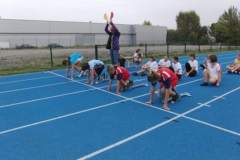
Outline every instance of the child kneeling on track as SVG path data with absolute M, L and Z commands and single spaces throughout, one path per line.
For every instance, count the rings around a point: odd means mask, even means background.
M 175 74 L 177 75 L 179 81 L 181 78 L 183 73 L 182 68 L 182 66 L 180 62 L 179 63 L 179 58 L 176 56 L 174 56 L 173 59 L 172 68 Z
M 138 76 L 137 75 L 145 76 L 146 74 L 145 73 L 148 68 L 150 68 L 152 70 L 157 71 L 158 69 L 158 64 L 154 57 L 150 57 L 147 63 L 142 66 L 141 70 L 134 73 L 132 74 L 134 75 Z
M 81 73 L 83 73 L 81 69 L 81 62 L 82 62 L 84 58 L 80 52 L 75 52 L 71 53 L 68 57 L 67 55 L 65 60 L 63 60 L 62 64 L 65 66 L 67 66 L 67 77 L 73 79 L 74 75 L 75 75 L 75 71 L 79 72 L 78 78 L 79 77 L 83 74 Z
M 94 60 L 91 60 L 87 63 L 83 65 L 82 66 L 82 71 L 87 71 L 88 73 L 88 83 L 92 85 L 98 83 L 98 81 L 102 80 L 106 77 L 101 77 L 102 75 L 102 73 L 105 67 L 104 68 L 104 63 L 100 60 L 92 59 Z
M 204 82 L 200 85 L 203 86 L 208 86 L 209 83 L 215 86 L 219 86 L 221 81 L 222 73 L 221 67 L 220 65 L 217 61 L 217 56 L 215 55 L 209 55 L 209 61 L 205 69 L 204 70 Z
M 150 70 L 150 71 L 148 74 L 148 81 L 153 85 L 151 85 L 149 101 L 146 103 L 151 104 L 152 104 L 154 93 L 155 95 L 155 88 L 158 81 L 160 84 L 160 92 L 159 92 L 163 100 L 163 109 L 168 110 L 169 110 L 168 103 L 170 97 L 172 102 L 176 102 L 179 97 L 179 95 L 176 91 L 176 86 L 178 83 L 178 79 L 175 73 L 170 69 L 166 67 L 163 67 L 158 70 L 159 71 L 154 71 Z
M 233 64 L 227 66 L 228 73 L 235 73 L 239 74 L 240 72 L 240 53 L 239 53 L 236 59 L 235 59 Z
M 108 67 L 108 72 L 110 76 L 109 83 L 109 91 L 113 90 L 112 89 L 112 81 L 115 77 L 117 79 L 116 94 L 120 95 L 120 91 L 125 90 L 132 86 L 134 81 L 130 80 L 130 75 L 129 71 L 125 68 L 120 66 L 116 66 L 110 65 Z
M 186 74 L 186 76 L 191 77 L 195 77 L 197 75 L 198 69 L 198 60 L 197 62 L 195 54 L 191 54 L 190 57 L 189 61 L 185 64 Z

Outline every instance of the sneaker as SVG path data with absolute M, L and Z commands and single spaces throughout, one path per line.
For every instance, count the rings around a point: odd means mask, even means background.
M 201 84 L 199 85 L 201 86 L 208 86 L 208 84 L 209 83 L 205 82 Z
M 137 72 L 133 72 L 132 75 L 134 76 L 138 76 L 138 73 Z
M 175 103 L 180 97 L 181 96 L 177 93 L 173 96 L 172 97 L 172 102 Z

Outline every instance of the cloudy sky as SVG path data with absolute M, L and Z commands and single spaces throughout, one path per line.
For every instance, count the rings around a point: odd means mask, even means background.
M 115 15 L 114 21 L 117 23 L 126 24 L 141 24 L 145 20 L 149 20 L 155 25 L 161 25 L 166 26 L 169 28 L 176 28 L 176 24 L 175 20 L 177 15 L 179 11 L 184 11 L 195 10 L 200 16 L 202 25 L 208 25 L 212 23 L 217 21 L 218 17 L 226 10 L 231 6 L 236 6 L 240 9 L 240 0 L 1 0 L 0 11 L 0 15 L 2 18 L 19 19 L 26 19 L 49 20 L 71 21 L 98 22 L 104 22 L 103 18 L 103 14 L 106 12 L 114 11 Z

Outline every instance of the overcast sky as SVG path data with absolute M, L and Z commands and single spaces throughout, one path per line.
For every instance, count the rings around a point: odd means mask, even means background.
M 106 12 L 114 11 L 115 15 L 114 22 L 124 24 L 141 24 L 145 20 L 149 20 L 155 25 L 161 25 L 166 26 L 169 28 L 176 28 L 176 16 L 179 11 L 184 11 L 195 10 L 200 17 L 202 25 L 208 25 L 212 23 L 217 21 L 219 16 L 232 5 L 236 6 L 240 9 L 240 0 L 1 0 L 0 7 L 0 15 L 2 18 L 19 19 L 26 19 L 49 20 L 71 21 L 98 22 L 104 22 L 103 18 L 103 14 Z

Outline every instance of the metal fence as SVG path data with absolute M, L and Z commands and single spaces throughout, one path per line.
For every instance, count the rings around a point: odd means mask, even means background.
M 84 56 L 86 61 L 94 58 L 103 60 L 109 62 L 110 59 L 109 52 L 104 45 L 97 45 L 93 46 L 76 47 L 68 48 L 48 48 L 26 49 L 0 49 L 0 74 L 3 74 L 3 71 L 8 70 L 12 71 L 17 70 L 31 70 L 48 69 L 52 69 L 62 67 L 62 61 L 65 57 L 67 55 L 73 52 L 81 52 Z M 178 54 L 185 54 L 191 52 L 196 52 L 200 53 L 205 52 L 210 52 L 228 50 L 239 50 L 240 46 L 227 45 L 219 44 L 197 45 L 185 44 L 158 44 L 160 45 L 152 44 L 144 44 L 140 45 L 136 45 L 132 46 L 128 45 L 121 45 L 120 54 L 124 57 L 128 57 L 132 56 L 135 50 L 139 48 L 146 58 L 150 56 L 160 57 L 166 55 L 170 56 Z

